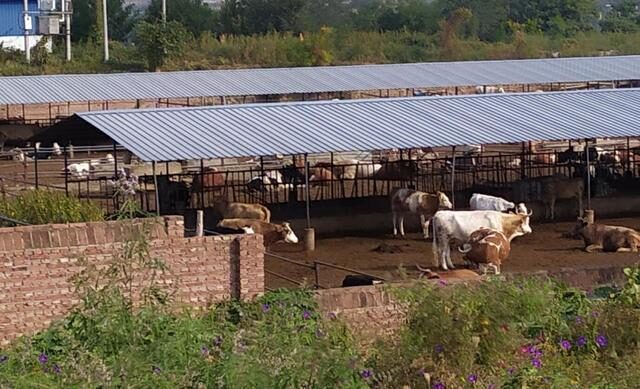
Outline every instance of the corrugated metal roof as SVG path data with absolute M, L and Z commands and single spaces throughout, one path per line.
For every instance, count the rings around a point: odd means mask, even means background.
M 640 56 L 619 56 L 615 57 L 599 57 L 490 61 L 478 61 L 322 67 L 222 70 L 156 73 L 130 73 L 112 74 L 0 77 L 0 104 L 24 104 L 75 101 L 90 101 L 226 96 L 333 92 L 343 91 L 462 86 L 604 81 L 640 79 Z
M 534 140 L 552 140 L 609 137 L 640 136 L 640 89 L 619 89 L 570 92 L 475 95 L 436 97 L 241 105 L 188 108 L 93 112 L 80 113 L 53 127 L 62 130 L 67 122 L 84 120 L 144 160 L 161 161 L 207 158 L 371 150 L 395 148 L 432 147 L 469 144 L 506 143 Z

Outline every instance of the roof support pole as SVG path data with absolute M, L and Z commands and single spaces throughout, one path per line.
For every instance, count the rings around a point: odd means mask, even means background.
M 451 181 L 451 200 L 454 210 L 455 208 L 455 163 L 456 159 L 455 151 L 456 147 L 452 145 L 452 160 Z
M 38 151 L 39 151 L 38 147 L 34 146 L 34 159 L 35 179 L 35 188 L 38 189 L 39 187 L 39 181 L 38 162 Z
M 154 160 L 152 163 L 152 175 L 153 173 L 155 199 L 156 213 L 157 216 L 160 216 L 160 205 L 159 192 L 157 176 L 156 171 L 156 163 Z
M 305 193 L 306 213 L 306 217 L 307 229 L 311 228 L 310 217 L 310 211 L 309 178 L 309 169 L 308 154 L 306 153 L 304 154 L 305 176 Z
M 627 154 L 626 163 L 626 171 L 630 171 L 630 163 L 632 156 L 631 157 L 630 144 L 630 140 L 628 136 L 626 139 L 626 156 Z
M 65 195 L 67 196 L 69 195 L 68 184 L 68 170 L 67 168 L 68 164 L 67 145 L 63 146 L 64 164 L 64 177 L 65 191 Z
M 589 150 L 589 146 L 588 139 L 585 139 L 585 143 L 584 150 L 586 157 L 586 162 L 587 184 L 587 209 L 591 210 L 591 178 L 590 169 Z
M 203 159 L 200 159 L 200 194 L 199 192 L 200 204 L 201 208 L 203 209 L 205 208 L 204 197 L 204 164 Z

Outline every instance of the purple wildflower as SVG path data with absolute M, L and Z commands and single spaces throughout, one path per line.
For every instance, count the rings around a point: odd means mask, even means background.
M 583 318 L 580 316 L 576 316 L 575 319 L 576 324 L 582 324 L 583 322 Z
M 531 361 L 532 366 L 536 368 L 536 369 L 540 369 L 542 365 L 542 361 L 538 358 L 533 358 Z
M 4 355 L 2 356 L 0 356 L 0 364 L 1 364 L 5 363 L 8 359 L 8 356 Z
M 337 314 L 334 312 L 329 312 L 328 315 L 329 319 L 334 320 L 338 319 L 337 318 Z
M 303 319 L 306 320 L 310 319 L 311 317 L 311 312 L 307 310 L 304 310 L 302 314 Z
M 365 379 L 368 379 L 372 377 L 373 375 L 372 371 L 369 369 L 365 369 L 360 372 L 360 376 Z
M 206 357 L 209 356 L 210 351 L 209 351 L 208 347 L 207 347 L 203 345 L 200 350 L 202 355 L 202 356 Z
M 270 305 L 266 303 L 262 304 L 262 311 L 264 312 L 268 312 L 270 309 Z
M 562 339 L 560 343 L 561 347 L 566 351 L 570 350 L 572 346 L 570 342 L 568 340 L 564 339 Z
M 581 336 L 576 340 L 576 344 L 578 347 L 582 347 L 586 345 L 587 341 L 587 340 L 585 336 Z
M 438 354 L 440 354 L 444 352 L 444 346 L 441 344 L 436 344 L 434 348 L 434 351 Z
M 420 376 L 424 376 L 425 372 L 425 368 L 420 368 L 416 373 L 416 375 Z
M 324 333 L 321 329 L 317 328 L 319 329 L 316 329 L 315 334 L 317 338 L 321 338 L 324 337 L 325 334 Z
M 475 384 L 477 381 L 477 375 L 473 374 L 472 374 L 468 376 L 468 381 L 473 384 Z
M 220 335 L 219 335 L 214 338 L 213 343 L 214 346 L 219 347 L 222 345 L 223 339 Z
M 48 356 L 45 354 L 43 353 L 42 352 L 38 358 L 38 361 L 43 365 L 47 363 L 48 361 Z
M 432 389 L 446 389 L 446 386 L 441 382 L 435 382 L 432 387 Z
M 591 316 L 594 317 L 594 318 L 599 316 L 599 312 L 597 311 L 593 311 L 592 313 L 591 311 Z
M 155 374 L 159 374 L 161 373 L 161 369 L 159 367 L 155 366 L 153 366 L 152 371 Z
M 61 369 L 59 365 L 55 364 L 54 364 L 53 368 L 53 372 L 56 374 L 60 374 L 61 373 Z
M 446 280 L 442 279 L 439 280 L 439 284 L 440 286 L 444 286 L 448 285 L 448 282 Z
M 487 387 L 487 389 L 495 389 L 496 387 L 496 385 L 494 384 L 489 384 Z
M 508 368 L 507 371 L 509 375 L 513 375 L 515 372 L 515 368 Z
M 597 336 L 595 340 L 597 345 L 602 348 L 607 346 L 608 345 L 608 341 L 606 337 L 603 335 L 601 334 Z

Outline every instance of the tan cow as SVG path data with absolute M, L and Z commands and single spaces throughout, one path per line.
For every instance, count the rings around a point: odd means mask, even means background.
M 500 266 L 507 258 L 510 252 L 510 243 L 506 236 L 501 232 L 497 230 L 483 227 L 473 232 L 469 237 L 469 241 L 457 249 L 465 255 L 465 259 L 478 265 L 482 271 L 486 274 L 488 268 L 492 268 L 496 274 L 500 274 Z
M 405 188 L 400 188 L 392 191 L 390 197 L 391 209 L 393 216 L 393 224 L 394 236 L 397 236 L 397 222 L 399 221 L 400 234 L 403 238 L 405 234 L 403 222 L 406 214 L 420 215 L 421 225 L 425 239 L 429 237 L 429 224 L 432 217 L 439 209 L 450 209 L 453 207 L 447 196 L 440 191 L 435 194 L 427 193 Z
M 590 253 L 596 250 L 601 250 L 605 252 L 637 252 L 640 245 L 640 233 L 630 228 L 618 226 L 611 226 L 593 223 L 589 223 L 584 218 L 578 218 L 577 222 L 572 232 L 583 239 L 585 246 L 584 250 Z
M 237 230 L 244 230 L 246 233 L 252 231 L 257 234 L 263 235 L 265 248 L 273 244 L 282 241 L 289 243 L 298 243 L 298 239 L 288 223 L 284 222 L 279 224 L 270 223 L 258 220 L 246 219 L 224 219 L 218 223 L 217 227 L 221 228 Z
M 271 219 L 271 213 L 268 208 L 260 204 L 254 204 L 234 202 L 228 202 L 223 200 L 215 202 L 213 208 L 219 213 L 220 213 L 223 219 L 251 219 L 263 221 L 269 223 Z

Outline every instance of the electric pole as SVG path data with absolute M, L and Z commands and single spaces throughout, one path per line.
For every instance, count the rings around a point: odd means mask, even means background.
M 162 19 L 163 23 L 166 23 L 167 10 L 166 9 L 166 0 L 162 0 Z
M 31 19 L 28 13 L 28 0 L 24 0 L 23 6 L 24 8 L 23 18 L 24 26 L 24 36 L 25 54 L 27 63 L 30 63 L 31 59 L 29 43 L 29 30 L 32 26 L 31 23 Z
M 103 28 L 104 50 L 104 61 L 107 62 L 109 61 L 109 49 L 108 40 L 109 42 L 108 33 L 108 24 L 107 5 L 107 1 L 109 0 L 102 0 L 103 20 Z

